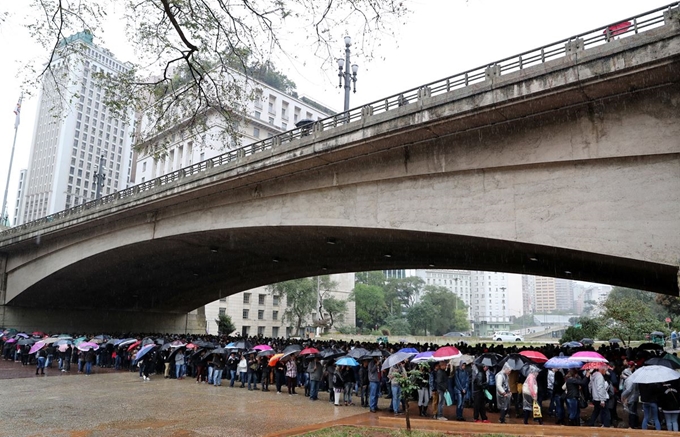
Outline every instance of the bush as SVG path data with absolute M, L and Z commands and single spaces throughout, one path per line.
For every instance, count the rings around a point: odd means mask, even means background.
M 348 326 L 341 326 L 336 328 L 338 332 L 342 334 L 349 335 L 357 334 L 357 329 L 356 327 Z

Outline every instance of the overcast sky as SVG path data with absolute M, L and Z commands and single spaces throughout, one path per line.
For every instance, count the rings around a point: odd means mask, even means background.
M 535 48 L 669 4 L 670 0 L 572 0 L 568 2 L 533 0 L 404 0 L 411 13 L 395 39 L 383 39 L 376 57 L 370 62 L 356 55 L 351 60 L 359 65 L 357 92 L 351 96 L 350 106 L 355 107 L 476 67 Z M 0 75 L 3 91 L 0 96 L 0 107 L 6 110 L 0 119 L 0 186 L 4 192 L 14 131 L 14 109 L 21 90 L 19 63 L 31 57 L 47 56 L 30 38 L 24 27 L 25 1 L 5 2 L 0 9 L 10 11 L 10 17 L 0 25 L 0 44 L 4 60 Z M 299 52 L 291 53 L 286 63 L 280 58 L 276 60 L 277 67 L 296 83 L 298 92 L 312 97 L 336 110 L 342 110 L 343 94 L 337 83 L 337 70 L 329 68 L 321 71 L 319 60 L 309 57 L 300 46 Z M 32 137 L 37 97 L 24 100 L 9 190 L 8 209 L 12 220 L 19 171 L 27 167 Z M 105 35 L 106 45 L 121 61 L 133 60 L 133 55 L 113 19 Z M 345 52 L 341 44 L 337 50 L 337 58 Z M 341 39 L 345 30 L 339 28 L 337 38 Z

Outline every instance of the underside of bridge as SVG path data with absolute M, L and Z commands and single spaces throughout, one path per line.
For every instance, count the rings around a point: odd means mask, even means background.
M 379 229 L 330 227 L 254 227 L 179 235 L 126 246 L 104 252 L 73 264 L 39 281 L 8 303 L 9 306 L 63 309 L 98 309 L 182 314 L 222 297 L 256 287 L 296 278 L 333 273 L 403 268 L 450 268 L 512 272 L 606 283 L 677 295 L 677 267 L 564 249 L 497 240 L 433 233 Z

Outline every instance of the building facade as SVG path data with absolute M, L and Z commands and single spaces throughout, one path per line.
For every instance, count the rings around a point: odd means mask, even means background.
M 574 310 L 574 283 L 573 281 L 561 278 L 555 278 L 555 289 L 556 309 L 560 311 L 566 312 L 570 312 Z
M 19 193 L 19 209 L 16 224 L 25 223 L 94 199 L 96 190 L 95 173 L 100 171 L 106 176 L 100 191 L 105 195 L 127 187 L 130 182 L 131 156 L 131 133 L 134 125 L 132 113 L 124 119 L 115 118 L 104 103 L 104 92 L 95 79 L 97 73 L 117 74 L 125 71 L 129 68 L 106 49 L 95 45 L 91 33 L 84 31 L 63 40 L 57 50 L 51 66 L 55 74 L 46 78 L 41 89 L 29 160 L 24 187 Z M 67 44 L 83 44 L 77 53 L 61 56 Z M 65 104 L 63 95 L 74 96 L 73 103 Z M 98 169 L 101 161 L 104 169 Z
M 216 113 L 210 113 L 206 131 L 201 135 L 189 134 L 179 122 L 177 128 L 168 130 L 160 134 L 150 131 L 147 125 L 146 117 L 142 116 L 138 139 L 140 143 L 139 154 L 136 158 L 135 183 L 140 183 L 214 157 L 240 146 L 245 146 L 295 128 L 295 124 L 303 120 L 315 121 L 332 115 L 333 111 L 307 97 L 294 97 L 252 78 L 247 78 L 234 70 L 230 70 L 229 76 L 248 92 L 243 93 L 254 97 L 244 103 L 244 110 L 238 129 L 240 136 L 238 140 L 231 138 L 225 142 L 218 133 L 221 128 Z M 161 143 L 165 149 L 164 153 L 158 155 L 156 148 Z
M 543 314 L 551 312 L 557 309 L 556 289 L 555 278 L 547 277 L 535 277 L 535 295 L 536 299 L 534 309 L 535 312 Z
M 217 320 L 220 314 L 228 315 L 236 327 L 238 333 L 245 336 L 282 337 L 302 337 L 315 335 L 319 332 L 314 326 L 314 321 L 318 319 L 317 311 L 313 311 L 309 316 L 304 325 L 301 332 L 294 332 L 294 323 L 284 318 L 287 305 L 285 297 L 279 298 L 273 294 L 268 286 L 264 286 L 225 297 L 205 305 L 205 312 L 207 323 L 207 334 L 217 334 Z M 330 295 L 336 298 L 347 302 L 347 311 L 339 317 L 334 317 L 334 329 L 343 326 L 355 327 L 355 303 L 348 300 L 354 286 L 355 278 L 353 273 L 330 275 L 332 281 L 337 283 L 336 289 L 331 291 Z
M 424 281 L 425 285 L 432 285 L 447 288 L 460 299 L 463 301 L 467 308 L 468 317 L 466 318 L 473 323 L 471 301 L 472 297 L 471 292 L 471 272 L 464 270 L 423 269 L 416 269 L 414 275 L 419 277 Z
M 509 329 L 511 322 L 509 307 L 508 277 L 508 273 L 472 271 L 470 276 L 471 286 L 471 299 L 472 315 L 474 322 L 474 333 L 481 337 L 490 336 L 496 331 Z
M 533 314 L 535 311 L 536 289 L 535 286 L 535 277 L 528 275 L 522 275 L 522 299 L 523 315 L 529 314 Z

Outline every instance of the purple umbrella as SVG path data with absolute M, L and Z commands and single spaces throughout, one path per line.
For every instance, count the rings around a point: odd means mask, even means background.
M 77 349 L 81 350 L 82 351 L 87 351 L 91 349 L 96 350 L 99 348 L 99 345 L 89 342 L 82 342 L 77 345 Z
M 154 349 L 157 345 L 153 343 L 151 343 L 144 346 L 137 352 L 136 359 L 139 360 L 150 351 Z
M 545 368 L 569 369 L 576 368 L 580 368 L 584 365 L 582 361 L 578 361 L 567 359 L 569 357 L 559 356 L 557 357 L 553 357 L 548 360 L 544 365 Z
M 31 348 L 29 352 L 29 354 L 33 354 L 37 352 L 44 347 L 46 343 L 43 341 L 38 341 L 38 342 L 34 344 Z
M 14 343 L 18 340 L 14 338 L 10 338 L 12 339 L 9 339 L 5 342 L 8 344 Z
M 412 363 L 425 362 L 431 360 L 434 353 L 434 351 L 425 351 L 427 352 L 422 352 L 417 354 L 411 361 Z

